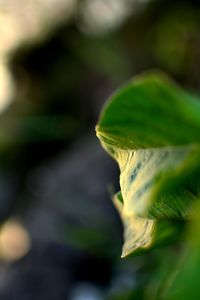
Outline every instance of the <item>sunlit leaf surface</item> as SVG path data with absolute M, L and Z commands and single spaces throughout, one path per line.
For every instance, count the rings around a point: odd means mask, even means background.
M 156 225 L 154 220 L 143 218 L 138 217 L 135 215 L 129 215 L 124 211 L 124 207 L 122 202 L 120 201 L 121 195 L 121 193 L 117 193 L 114 197 L 113 201 L 121 216 L 123 222 L 124 228 L 124 238 L 125 242 L 123 246 L 122 255 L 122 257 L 126 256 L 131 253 L 136 249 L 139 247 L 144 248 L 148 247 L 152 242 L 152 237 L 153 233 L 155 230 L 155 225 Z

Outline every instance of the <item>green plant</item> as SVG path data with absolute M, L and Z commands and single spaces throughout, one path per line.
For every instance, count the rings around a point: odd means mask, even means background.
M 198 283 L 200 272 L 200 223 L 199 219 L 200 175 L 200 101 L 194 96 L 189 94 L 183 90 L 162 73 L 147 73 L 136 78 L 115 93 L 105 106 L 102 112 L 96 129 L 98 138 L 105 149 L 118 163 L 120 170 L 120 183 L 121 191 L 116 194 L 113 199 L 122 219 L 124 226 L 124 243 L 122 253 L 123 257 L 127 255 L 157 251 L 157 248 L 165 246 L 168 251 L 160 252 L 163 262 L 156 272 L 160 275 L 160 269 L 164 269 L 164 276 L 159 276 L 160 280 L 157 280 L 156 292 L 144 293 L 144 299 L 197 299 L 200 295 L 200 287 Z M 173 264 L 168 267 L 164 266 L 164 260 L 168 261 L 171 256 L 175 257 Z M 177 259 L 180 260 L 175 267 Z

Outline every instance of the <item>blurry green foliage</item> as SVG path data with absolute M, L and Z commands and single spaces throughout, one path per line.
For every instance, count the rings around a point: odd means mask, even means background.
M 83 30 L 78 14 L 51 33 L 47 38 L 29 46 L 22 45 L 11 54 L 9 63 L 15 80 L 16 88 L 15 102 L 1 115 L 0 126 L 0 155 L 1 169 L 12 176 L 17 183 L 17 192 L 12 188 L 14 195 L 13 200 L 14 206 L 24 210 L 34 201 L 30 196 L 29 179 L 34 173 L 34 169 L 54 159 L 58 152 L 65 153 L 74 142 L 81 137 L 85 139 L 85 133 L 92 129 L 102 103 L 109 93 L 132 75 L 151 68 L 162 68 L 183 85 L 198 91 L 200 86 L 199 65 L 199 32 L 200 24 L 199 1 L 195 0 L 184 1 L 180 0 L 153 0 L 149 1 L 133 1 L 132 9 L 122 23 L 111 30 L 104 25 L 104 31 L 100 33 Z M 168 289 L 179 268 L 180 271 L 172 288 L 179 299 L 184 299 L 184 295 L 198 298 L 194 291 L 186 292 L 187 286 L 181 291 L 182 282 L 194 283 L 193 290 L 198 283 L 198 246 L 193 246 L 197 235 L 194 224 L 188 232 L 188 238 L 194 232 L 194 236 L 188 239 L 188 246 L 182 240 L 189 221 L 183 218 L 190 212 L 190 205 L 198 193 L 199 175 L 196 171 L 199 160 L 195 145 L 190 148 L 189 144 L 199 138 L 199 112 L 198 105 L 194 110 L 185 98 L 195 98 L 182 91 L 163 77 L 163 83 L 157 80 L 164 91 L 156 95 L 154 104 L 151 96 L 152 111 L 147 110 L 144 115 L 143 93 L 139 91 L 137 104 L 142 110 L 133 110 L 129 106 L 127 112 L 141 120 L 137 130 L 138 137 L 137 142 L 141 161 L 145 159 L 145 151 L 152 147 L 173 145 L 176 150 L 177 142 L 182 148 L 182 142 L 188 146 L 180 151 L 167 152 L 154 151 L 154 158 L 158 160 L 164 156 L 168 156 L 162 177 L 159 168 L 154 167 L 159 174 L 155 176 L 156 186 L 162 188 L 163 194 L 160 201 L 154 201 L 150 208 L 148 203 L 137 206 L 148 221 L 153 224 L 153 232 L 149 231 L 149 239 L 151 247 L 139 248 L 129 258 L 121 261 L 121 267 L 127 260 L 133 270 L 138 263 L 135 282 L 131 287 L 121 287 L 109 294 L 108 299 L 155 299 L 169 297 Z M 66 243 L 95 256 L 108 257 L 112 262 L 114 270 L 110 281 L 114 281 L 116 262 L 119 255 L 119 244 L 121 240 L 109 235 L 100 221 L 94 230 L 90 221 L 85 227 L 80 224 L 65 225 L 63 233 Z M 134 217 L 126 215 L 127 236 L 130 228 L 134 228 Z M 181 111 L 169 100 L 176 98 L 180 98 L 179 108 L 185 106 Z M 4 218 L 15 212 L 12 205 L 8 212 L 0 211 Z M 119 102 L 120 114 L 114 114 L 117 122 L 120 116 L 124 118 L 122 106 Z M 185 263 L 188 275 L 181 274 L 183 265 L 191 256 L 191 262 Z M 178 159 L 173 167 L 174 173 L 168 174 L 167 168 L 173 164 L 175 157 Z M 120 136 L 122 145 L 128 142 L 129 138 L 124 139 L 124 126 Z M 122 215 L 124 203 L 117 200 L 115 202 Z M 160 205 L 170 201 L 171 206 L 164 210 L 160 210 Z M 129 245 L 131 252 L 138 241 L 133 240 Z M 76 8 L 83 7 L 85 1 L 79 0 Z M 179 123 L 171 122 L 177 118 L 177 110 L 180 118 Z M 196 282 L 190 275 L 192 271 L 196 275 Z M 92 30 L 94 25 L 86 13 Z M 99 21 L 103 11 L 97 11 Z M 143 168 L 140 177 L 146 176 Z M 144 217 L 138 220 L 145 225 Z M 179 173 L 185 171 L 180 177 L 180 182 L 178 182 Z M 136 146 L 136 138 L 130 147 Z M 143 232 L 139 227 L 138 236 Z M 147 149 L 143 152 L 144 142 Z M 179 267 L 175 263 L 180 259 Z M 108 10 L 113 8 L 108 3 Z M 168 219 L 175 214 L 175 219 Z M 93 209 L 86 205 L 85 209 Z M 197 255 L 189 255 L 195 251 Z M 187 182 L 192 173 L 191 181 Z M 75 211 L 82 210 L 79 206 Z M 6 201 L 8 207 L 11 202 Z M 166 108 L 162 107 L 165 101 Z M 183 167 L 181 172 L 179 164 Z M 126 183 L 126 175 L 123 179 Z M 176 209 L 172 209 L 176 203 Z M 144 242 L 145 233 L 142 237 Z M 114 0 L 109 2 L 120 2 Z M 108 1 L 104 1 L 106 6 Z
M 168 13 L 164 14 L 163 18 L 158 21 L 156 26 L 152 30 L 151 37 L 153 41 L 152 45 L 154 53 L 160 62 L 163 67 L 165 67 L 176 74 L 183 74 L 186 70 L 191 68 L 194 62 L 194 60 L 197 54 L 196 52 L 198 48 L 198 42 L 199 24 L 198 24 L 200 15 L 198 10 L 188 7 L 184 5 L 177 7 L 170 13 L 170 19 Z

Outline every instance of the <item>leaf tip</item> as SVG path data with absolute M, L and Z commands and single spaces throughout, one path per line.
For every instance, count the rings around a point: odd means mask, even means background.
M 127 251 L 126 249 L 122 249 L 121 259 L 122 257 L 122 259 L 125 258 L 133 252 L 131 251 Z

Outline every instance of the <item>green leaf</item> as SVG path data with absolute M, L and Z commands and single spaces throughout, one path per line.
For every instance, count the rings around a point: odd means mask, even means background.
M 199 203 L 195 208 L 197 212 L 197 217 L 189 223 L 189 227 L 186 233 L 185 240 L 184 248 L 179 253 L 179 259 L 174 266 L 173 271 L 169 277 L 168 283 L 165 287 L 162 299 L 165 300 L 182 300 L 199 299 L 200 293 L 200 286 L 199 282 L 200 274 L 200 221 L 200 208 Z
M 120 183 L 123 200 L 123 212 L 122 216 L 125 223 L 125 245 L 133 251 L 142 245 L 146 247 L 150 241 L 153 231 L 155 220 L 166 219 L 189 219 L 193 214 L 193 204 L 199 199 L 200 165 L 200 102 L 194 97 L 186 93 L 162 74 L 146 74 L 130 82 L 115 94 L 105 106 L 96 129 L 97 135 L 106 151 L 118 162 L 120 170 Z M 144 238 L 138 245 L 131 236 L 138 236 L 142 234 Z M 132 244 L 130 248 L 129 242 Z
M 199 133 L 200 125 L 200 104 L 195 97 L 188 94 L 182 90 L 164 75 L 161 73 L 147 73 L 134 79 L 112 96 L 103 110 L 98 124 L 96 128 L 98 137 L 112 155 L 118 148 L 125 149 L 134 149 L 155 148 L 169 146 L 186 145 L 192 143 L 200 143 L 200 137 Z

